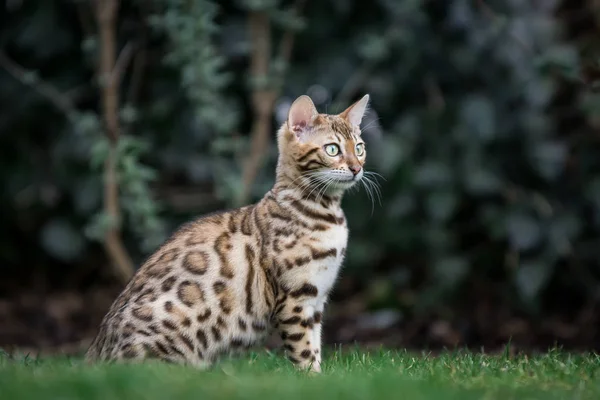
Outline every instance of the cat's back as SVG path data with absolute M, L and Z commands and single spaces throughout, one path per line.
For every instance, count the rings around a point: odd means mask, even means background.
M 248 206 L 243 208 L 207 215 L 186 224 L 181 227 L 142 265 L 124 291 L 131 295 L 137 295 L 129 305 L 138 303 L 153 290 L 157 292 L 153 296 L 170 293 L 174 295 L 179 295 L 179 300 L 185 303 L 191 302 L 184 299 L 185 289 L 190 281 L 211 281 L 220 276 L 225 279 L 233 279 L 235 275 L 234 266 L 231 260 L 235 252 L 242 242 L 236 236 L 242 231 L 241 226 L 242 219 L 251 218 L 254 206 Z M 244 243 L 254 243 L 254 238 L 250 231 Z M 172 293 L 171 289 L 178 283 L 180 290 Z

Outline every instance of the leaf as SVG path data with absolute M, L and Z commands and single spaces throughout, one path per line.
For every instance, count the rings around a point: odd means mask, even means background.
M 576 70 L 578 67 L 578 55 L 575 47 L 563 44 L 557 44 L 548 48 L 541 54 L 536 57 L 534 61 L 538 68 L 543 67 L 554 67 L 560 68 L 566 72 Z
M 496 123 L 495 118 L 495 112 L 493 104 L 489 99 L 482 95 L 472 95 L 465 100 L 461 105 L 460 115 L 462 120 L 471 131 L 473 137 L 486 142 L 494 138 L 495 134 L 495 127 Z
M 84 238 L 79 234 L 79 230 L 74 228 L 70 223 L 63 219 L 55 219 L 43 226 L 41 232 L 41 241 L 42 245 L 50 254 L 59 259 L 66 262 L 71 262 L 78 258 L 82 253 L 85 246 Z
M 510 244 L 513 248 L 519 250 L 528 250 L 534 247 L 540 242 L 542 233 L 541 229 L 537 220 L 530 215 L 523 212 L 514 212 L 507 217 L 506 224 L 507 233 Z
M 108 156 L 109 150 L 109 144 L 107 140 L 102 139 L 93 143 L 91 150 L 90 161 L 90 165 L 91 169 L 96 170 L 101 169 L 105 161 Z
M 551 221 L 548 232 L 548 238 L 553 248 L 558 255 L 565 256 L 571 253 L 572 247 L 571 243 L 579 234 L 581 230 L 581 222 L 577 216 L 571 213 L 565 213 L 558 215 Z
M 497 240 L 501 240 L 506 237 L 507 232 L 507 228 L 505 219 L 502 210 L 497 205 L 489 204 L 482 207 L 479 211 L 478 216 L 481 221 L 487 229 L 488 233 L 492 239 Z
M 468 1 L 469 0 L 453 0 L 450 6 L 450 11 L 448 16 L 449 24 L 454 28 L 467 28 L 469 24 L 473 22 L 474 17 L 473 13 L 473 9 Z
M 487 195 L 496 193 L 502 189 L 503 183 L 499 176 L 488 170 L 480 168 L 466 168 L 464 175 L 465 185 L 468 192 L 474 195 Z
M 366 238 L 356 237 L 353 246 L 348 247 L 347 259 L 351 261 L 352 265 L 358 266 L 362 266 L 371 264 L 382 257 L 381 250 L 373 247 L 370 241 Z
M 600 178 L 594 178 L 589 181 L 585 190 L 585 196 L 587 200 L 593 204 L 598 211 L 600 211 Z
M 551 269 L 549 265 L 540 261 L 528 261 L 523 263 L 522 263 L 516 273 L 515 279 L 515 283 L 519 293 L 523 300 L 530 302 L 535 300 L 550 278 Z
M 408 114 L 403 116 L 394 126 L 393 131 L 398 136 L 404 140 L 409 141 L 414 141 L 418 139 L 419 132 L 421 128 L 422 123 L 416 115 L 412 114 Z
M 416 206 L 416 202 L 411 194 L 402 192 L 398 194 L 393 198 L 387 202 L 387 206 L 388 216 L 391 218 L 401 218 L 406 216 L 413 212 Z
M 440 284 L 446 287 L 453 287 L 465 277 L 468 271 L 468 263 L 464 258 L 457 256 L 447 256 L 440 259 L 434 263 L 433 272 Z
M 75 186 L 73 197 L 75 208 L 80 215 L 88 215 L 90 214 L 99 207 L 102 195 L 101 181 L 94 176 L 78 182 Z
M 379 150 L 377 158 L 374 162 L 376 165 L 378 170 L 387 176 L 394 173 L 401 163 L 407 159 L 405 146 L 403 146 L 401 139 L 395 138 L 389 140 L 383 145 L 377 146 Z
M 32 71 L 27 71 L 23 73 L 22 78 L 23 82 L 24 82 L 29 85 L 36 85 L 39 80 L 39 75 L 38 71 Z
M 526 99 L 531 107 L 539 108 L 544 107 L 548 104 L 555 92 L 555 82 L 549 79 L 541 78 L 539 79 L 533 79 L 528 81 L 524 88 L 524 95 Z
M 600 93 L 596 92 L 590 92 L 582 94 L 582 105 L 583 111 L 587 114 L 588 118 L 595 117 L 597 118 L 600 114 Z
M 415 173 L 415 183 L 419 186 L 427 188 L 434 188 L 440 186 L 444 186 L 448 184 L 452 181 L 452 173 L 448 165 L 439 162 L 429 161 L 417 166 Z
M 540 174 L 547 180 L 556 180 L 562 172 L 567 156 L 567 148 L 563 143 L 556 141 L 547 141 L 540 143 L 536 143 L 532 150 L 533 165 Z
M 84 136 L 98 137 L 102 131 L 100 121 L 97 114 L 90 112 L 85 112 L 83 113 L 78 113 L 73 119 L 74 127 L 76 132 Z
M 89 55 L 93 55 L 98 49 L 98 41 L 96 36 L 86 36 L 81 42 L 81 49 L 85 54 Z
M 382 36 L 378 35 L 368 35 L 361 37 L 361 41 L 357 45 L 358 52 L 363 58 L 372 62 L 381 60 L 385 58 L 389 55 L 389 50 L 386 39 Z
M 106 233 L 111 227 L 116 226 L 120 224 L 104 212 L 100 212 L 93 216 L 91 220 L 85 228 L 84 231 L 85 236 L 91 239 L 99 241 L 103 241 L 104 237 Z
M 153 168 L 145 165 L 139 164 L 137 166 L 137 172 L 139 176 L 140 179 L 145 182 L 148 182 L 156 180 L 158 176 L 157 171 Z
M 121 118 L 124 124 L 130 124 L 136 122 L 138 119 L 138 110 L 131 104 L 126 104 L 121 108 L 120 113 Z
M 437 222 L 444 222 L 451 218 L 455 211 L 458 203 L 458 198 L 453 192 L 448 190 L 440 191 L 439 190 L 431 193 L 427 196 L 425 205 L 427 212 L 431 219 Z
M 455 245 L 455 239 L 449 231 L 445 229 L 442 229 L 438 226 L 431 226 L 426 228 L 423 232 L 424 238 L 429 251 L 433 253 L 444 252 L 451 248 Z

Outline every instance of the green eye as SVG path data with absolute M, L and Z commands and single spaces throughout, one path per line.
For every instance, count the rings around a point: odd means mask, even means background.
M 360 143 L 355 146 L 355 151 L 357 156 L 362 156 L 364 152 L 364 144 L 362 143 Z
M 325 146 L 325 150 L 328 155 L 334 157 L 332 156 L 336 156 L 340 153 L 340 149 L 338 145 L 334 144 L 329 144 Z

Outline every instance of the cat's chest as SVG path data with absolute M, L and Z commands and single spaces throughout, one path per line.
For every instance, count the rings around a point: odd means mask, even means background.
M 309 268 L 315 285 L 320 289 L 319 292 L 328 292 L 336 279 L 343 261 L 346 250 L 348 239 L 348 229 L 344 226 L 338 225 L 325 232 L 320 232 L 316 235 L 312 234 L 312 242 L 311 251 L 312 261 Z
M 313 213 L 335 217 L 337 224 L 307 221 L 296 226 L 292 223 L 287 226 L 274 226 L 273 231 L 273 246 L 274 264 L 283 269 L 281 279 L 283 286 L 294 287 L 308 283 L 317 288 L 317 295 L 315 301 L 326 297 L 336 280 L 346 252 L 349 234 L 343 213 L 339 210 L 317 210 Z M 314 229 L 309 228 L 312 224 Z
M 348 238 L 348 230 L 345 225 L 336 225 L 326 231 L 312 235 L 312 240 L 318 250 L 317 253 L 324 252 L 335 253 L 336 257 L 329 257 L 332 264 L 342 256 L 347 246 Z M 317 254 L 317 259 L 319 254 Z

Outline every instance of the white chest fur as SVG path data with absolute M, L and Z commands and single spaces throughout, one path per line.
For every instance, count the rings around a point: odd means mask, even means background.
M 320 296 L 328 294 L 335 282 L 339 273 L 340 268 L 342 264 L 348 239 L 348 229 L 344 226 L 338 225 L 325 232 L 320 232 L 311 236 L 317 239 L 321 247 L 325 249 L 335 249 L 335 254 L 319 260 L 312 261 L 309 267 L 309 272 L 312 276 L 312 282 L 317 288 Z
M 313 300 L 320 304 L 326 299 L 336 280 L 343 261 L 348 239 L 348 231 L 345 225 L 334 225 L 323 231 L 313 231 L 301 237 L 296 242 L 292 236 L 286 241 L 281 241 L 281 247 L 285 250 L 280 253 L 282 265 L 288 265 L 282 278 L 287 287 L 298 287 L 305 283 L 309 283 L 317 288 L 319 294 Z M 287 250 L 286 245 L 294 242 L 294 247 Z

